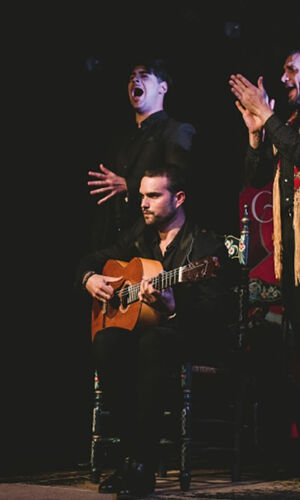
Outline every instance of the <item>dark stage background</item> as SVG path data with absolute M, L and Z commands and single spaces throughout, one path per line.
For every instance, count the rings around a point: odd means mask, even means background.
M 240 71 L 253 81 L 262 73 L 271 96 L 277 96 L 277 110 L 285 117 L 285 96 L 279 84 L 283 61 L 288 48 L 299 45 L 299 2 L 280 3 L 245 0 L 209 3 L 186 1 L 182 3 L 164 2 L 84 2 L 63 4 L 41 3 L 33 7 L 17 6 L 3 16 L 7 29 L 6 55 L 1 64 L 10 84 L 5 99 L 8 106 L 9 154 L 8 168 L 4 166 L 8 181 L 4 181 L 4 236 L 2 245 L 5 249 L 3 289 L 4 301 L 3 333 L 1 453 L 5 472 L 71 465 L 88 461 L 92 386 L 88 304 L 80 302 L 73 294 L 74 271 L 80 257 L 89 247 L 91 213 L 95 205 L 88 192 L 87 171 L 98 168 L 103 148 L 111 133 L 125 124 L 131 112 L 127 98 L 127 65 L 136 54 L 160 55 L 168 60 L 174 79 L 174 86 L 167 97 L 166 108 L 175 118 L 193 123 L 199 131 L 199 168 L 195 183 L 199 188 L 200 207 L 205 208 L 204 221 L 221 233 L 238 231 L 238 201 L 241 165 L 247 141 L 247 134 L 228 84 L 230 73 Z

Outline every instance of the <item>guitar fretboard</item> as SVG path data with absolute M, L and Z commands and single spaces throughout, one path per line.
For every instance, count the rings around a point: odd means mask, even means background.
M 152 282 L 155 289 L 162 291 L 169 287 L 173 286 L 180 282 L 180 278 L 182 273 L 182 267 L 168 271 L 164 271 L 158 275 L 152 278 Z M 138 296 L 140 289 L 140 283 L 134 285 L 128 286 L 128 292 L 129 296 L 127 302 L 130 303 L 134 302 L 138 300 Z
M 208 262 L 206 260 L 198 264 L 191 264 L 184 266 L 179 267 L 175 269 L 168 271 L 164 271 L 156 276 L 151 278 L 154 288 L 160 291 L 162 291 L 179 283 L 183 281 L 195 281 L 195 275 L 197 281 L 199 276 L 204 277 L 207 271 L 208 266 Z M 120 297 L 121 302 L 126 301 L 127 306 L 128 305 L 134 302 L 138 301 L 138 296 L 140 289 L 140 282 L 135 284 L 126 286 L 120 290 L 118 290 L 114 293 Z M 189 274 L 191 271 L 193 274 L 193 278 L 189 280 Z

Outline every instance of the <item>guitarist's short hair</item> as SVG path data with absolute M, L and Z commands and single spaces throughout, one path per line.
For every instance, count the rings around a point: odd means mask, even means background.
M 183 191 L 186 192 L 187 186 L 187 182 L 185 169 L 174 164 L 166 163 L 152 169 L 148 169 L 144 171 L 143 177 L 162 177 L 166 176 L 168 178 L 169 182 L 168 188 L 171 193 L 175 194 L 179 191 Z

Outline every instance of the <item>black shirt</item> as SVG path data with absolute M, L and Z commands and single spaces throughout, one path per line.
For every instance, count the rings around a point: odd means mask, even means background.
M 294 196 L 294 167 L 300 168 L 300 146 L 299 123 L 299 111 L 298 116 L 292 126 L 285 124 L 274 114 L 265 122 L 266 140 L 259 148 L 255 149 L 249 146 L 246 154 L 245 163 L 245 182 L 257 188 L 261 188 L 272 179 L 279 160 L 280 164 L 280 197 L 282 212 L 285 213 L 293 208 Z M 276 156 L 273 154 L 272 145 L 276 146 L 277 152 Z
M 140 202 L 139 189 L 141 177 L 147 168 L 154 168 L 163 162 L 175 164 L 185 169 L 191 168 L 192 161 L 191 156 L 192 145 L 196 130 L 191 124 L 179 122 L 169 117 L 165 111 L 159 111 L 151 115 L 143 121 L 139 129 L 136 125 L 125 132 L 123 136 L 115 141 L 112 141 L 104 165 L 108 168 L 126 179 L 128 191 L 118 194 L 100 206 L 95 203 L 92 232 L 92 248 L 97 249 L 112 243 L 123 229 L 132 225 L 140 215 Z

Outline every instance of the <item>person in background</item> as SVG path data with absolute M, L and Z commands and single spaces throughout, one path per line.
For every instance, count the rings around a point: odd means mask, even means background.
M 244 183 L 260 189 L 273 179 L 273 219 L 274 265 L 275 275 L 281 288 L 284 313 L 284 324 L 287 328 L 282 335 L 285 340 L 284 363 L 288 372 L 282 380 L 278 374 L 266 394 L 274 393 L 270 415 L 266 428 L 274 419 L 274 414 L 278 413 L 278 398 L 281 393 L 284 408 L 283 425 L 283 440 L 300 433 L 300 386 L 299 377 L 300 355 L 300 133 L 300 48 L 290 50 L 284 62 L 281 81 L 286 90 L 289 108 L 289 118 L 284 122 L 275 111 L 275 100 L 269 98 L 263 82 L 263 76 L 258 77 L 257 87 L 241 74 L 231 75 L 229 82 L 232 91 L 237 99 L 235 103 L 243 118 L 248 129 L 249 139 L 245 160 Z M 299 457 L 300 451 L 299 446 L 295 458 L 289 457 L 292 468 L 299 467 Z M 271 432 L 270 443 L 274 443 L 274 434 Z M 278 426 L 275 431 L 279 435 Z
M 245 183 L 258 188 L 262 187 L 274 177 L 273 188 L 274 257 L 275 274 L 281 285 L 285 311 L 295 335 L 300 343 L 300 134 L 300 118 L 299 114 L 300 102 L 300 48 L 290 52 L 284 63 L 281 80 L 286 89 L 290 108 L 290 115 L 287 122 L 283 122 L 274 110 L 275 101 L 268 96 L 263 83 L 263 76 L 258 77 L 257 87 L 240 74 L 232 75 L 229 82 L 233 93 L 237 98 L 236 105 L 241 113 L 249 132 L 249 145 L 246 153 L 245 164 Z
M 140 215 L 139 204 L 139 185 L 141 177 L 146 169 L 162 162 L 172 163 L 186 169 L 190 169 L 193 162 L 191 156 L 193 141 L 196 134 L 196 129 L 192 124 L 180 122 L 169 116 L 165 108 L 165 99 L 169 89 L 173 83 L 165 61 L 161 59 L 142 58 L 133 64 L 128 80 L 128 95 L 134 118 L 132 125 L 110 141 L 108 149 L 99 167 L 99 171 L 89 171 L 90 179 L 88 183 L 90 194 L 98 200 L 92 225 L 92 247 L 95 249 L 113 242 L 121 230 L 133 224 Z

